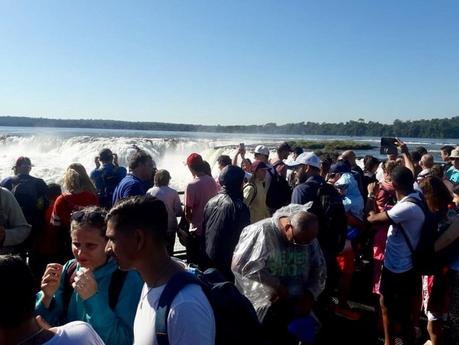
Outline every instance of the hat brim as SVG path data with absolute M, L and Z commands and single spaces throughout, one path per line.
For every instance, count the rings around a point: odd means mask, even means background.
M 298 161 L 293 161 L 283 160 L 283 163 L 289 168 L 294 168 L 300 165 L 305 165 L 304 163 L 296 162 Z

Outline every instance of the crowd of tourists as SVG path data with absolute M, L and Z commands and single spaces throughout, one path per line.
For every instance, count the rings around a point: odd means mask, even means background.
M 364 282 L 372 293 L 377 319 L 376 326 L 383 344 L 415 344 L 422 340 L 435 345 L 459 343 L 459 148 L 441 147 L 442 162 L 435 162 L 433 155 L 420 146 L 411 152 L 403 141 L 395 139 L 399 151 L 381 160 L 369 155 L 359 160 L 353 151 L 320 155 L 283 143 L 273 153 L 263 144 L 254 148 L 252 161 L 247 156 L 246 148 L 242 144 L 235 157 L 218 156 L 218 176 L 212 176 L 211 167 L 198 152 L 190 154 L 185 162 L 191 177 L 181 200 L 178 192 L 169 186 L 173 172 L 158 168 L 151 155 L 135 146 L 126 168 L 119 165 L 117 155 L 106 147 L 95 158 L 95 169 L 88 174 L 81 164 L 73 163 L 65 171 L 62 186 L 31 176 L 32 162 L 28 157 L 18 157 L 11 176 L 0 181 L 0 344 L 158 344 L 191 345 L 224 344 L 313 344 L 320 340 L 320 331 L 331 315 L 358 323 L 362 313 L 353 304 L 353 282 L 362 266 L 372 267 L 372 281 Z M 186 258 L 175 257 L 178 240 L 186 249 Z

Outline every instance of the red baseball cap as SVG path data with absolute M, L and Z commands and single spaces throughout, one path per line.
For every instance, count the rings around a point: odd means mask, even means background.
M 264 169 L 266 170 L 270 168 L 264 163 L 265 162 L 259 160 L 255 160 L 252 164 L 252 171 L 254 174 L 257 170 Z
M 193 153 L 189 155 L 186 161 L 187 166 L 191 166 L 197 164 L 202 164 L 203 161 L 202 156 L 197 153 Z

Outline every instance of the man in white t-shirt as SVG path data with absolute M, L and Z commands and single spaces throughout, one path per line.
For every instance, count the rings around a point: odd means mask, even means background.
M 149 196 L 138 196 L 119 202 L 110 212 L 107 217 L 107 250 L 117 258 L 120 268 L 125 270 L 136 269 L 144 279 L 145 283 L 138 306 L 134 324 L 134 345 L 158 345 L 155 323 L 156 313 L 160 296 L 170 279 L 177 273 L 185 269 L 180 261 L 171 259 L 166 250 L 167 218 L 167 211 L 162 201 Z M 170 345 L 190 344 L 213 345 L 215 341 L 215 323 L 212 309 L 201 287 L 191 284 L 183 288 L 176 296 L 172 302 L 167 319 L 167 337 Z
M 414 248 L 418 245 L 425 216 L 423 210 L 415 203 L 423 203 L 419 194 L 413 190 L 414 177 L 411 171 L 406 167 L 398 166 L 392 171 L 391 176 L 392 183 L 396 192 L 397 204 L 389 211 L 376 214 L 371 210 L 368 219 L 369 223 L 384 222 L 390 222 L 386 246 L 380 289 L 381 298 L 380 300 L 382 312 L 386 344 L 395 344 L 396 324 L 400 324 L 401 336 L 404 344 L 414 344 L 414 326 L 412 320 L 412 314 L 416 297 L 420 290 L 420 275 L 415 271 L 413 263 L 413 254 L 410 247 Z M 368 202 L 375 202 L 370 194 Z
M 37 321 L 34 316 L 35 308 L 35 298 L 34 279 L 31 271 L 24 261 L 19 256 L 4 255 L 0 255 L 0 344 L 4 345 L 17 344 L 30 345 L 28 344 L 45 345 L 78 345 L 82 344 L 93 345 L 103 345 L 103 342 L 91 326 L 84 322 L 78 321 L 69 323 L 59 327 L 49 328 L 49 326 Z

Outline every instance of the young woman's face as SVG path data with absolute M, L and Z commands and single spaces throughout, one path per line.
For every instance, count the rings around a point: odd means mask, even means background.
M 247 172 L 251 172 L 252 168 L 252 165 L 247 161 L 243 161 L 241 166 L 243 170 Z
M 71 231 L 72 246 L 72 253 L 81 266 L 92 270 L 105 264 L 107 260 L 107 256 L 105 252 L 105 248 L 107 241 L 104 235 L 102 236 L 99 229 L 90 226 L 87 226 Z

